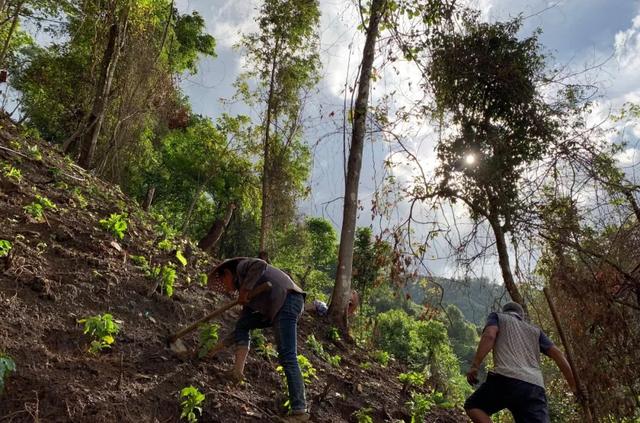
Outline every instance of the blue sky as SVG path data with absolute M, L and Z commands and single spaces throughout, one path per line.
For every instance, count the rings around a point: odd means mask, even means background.
M 640 0 L 470 0 L 471 4 L 480 10 L 484 20 L 492 21 L 508 19 L 521 14 L 525 18 L 521 34 L 528 35 L 538 28 L 542 29 L 541 42 L 556 64 L 577 72 L 599 65 L 598 69 L 579 76 L 599 85 L 596 114 L 605 114 L 628 101 L 640 101 Z M 321 34 L 322 79 L 317 90 L 307 100 L 307 138 L 315 153 L 311 182 L 312 194 L 300 207 L 304 213 L 329 217 L 339 229 L 341 216 L 343 181 L 342 109 L 344 84 L 353 82 L 364 38 L 355 30 L 359 19 L 352 4 L 345 0 L 321 0 Z M 259 2 L 227 0 L 177 0 L 177 6 L 183 12 L 195 9 L 204 16 L 209 32 L 216 37 L 218 58 L 201 60 L 199 74 L 185 77 L 182 86 L 191 100 L 195 111 L 215 118 L 223 111 L 234 113 L 253 113 L 240 104 L 221 104 L 219 98 L 232 98 L 234 91 L 232 85 L 242 67 L 242 54 L 232 48 L 242 34 L 256 29 L 254 19 Z M 369 210 L 372 193 L 382 179 L 382 162 L 395 147 L 376 138 L 365 146 L 360 193 L 363 209 L 358 220 L 362 224 L 373 224 Z M 403 94 L 400 103 L 414 99 L 416 94 L 408 85 L 417 75 L 410 65 L 401 63 L 397 65 L 399 75 L 392 69 L 385 69 L 372 94 L 375 102 L 394 90 Z M 407 129 L 402 135 L 418 154 L 428 169 L 435 164 L 433 151 L 434 139 L 433 130 L 427 124 Z M 449 260 L 435 260 L 429 265 L 434 274 L 452 275 L 457 267 Z M 633 143 L 621 158 L 622 163 L 637 164 L 637 152 Z M 465 213 L 460 209 L 451 209 L 449 213 L 464 221 Z M 629 134 L 635 139 L 640 133 L 637 128 L 631 128 Z M 495 266 L 489 263 L 485 274 L 493 275 Z M 433 255 L 447 256 L 446 250 Z M 395 217 L 402 218 L 402 208 Z

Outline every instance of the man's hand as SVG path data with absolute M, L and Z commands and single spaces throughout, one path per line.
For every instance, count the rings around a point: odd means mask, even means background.
M 473 386 L 474 386 L 479 383 L 478 376 L 477 378 L 478 373 L 478 369 L 477 367 L 472 365 L 468 372 L 466 373 L 466 377 L 469 384 Z
M 250 291 L 245 289 L 240 289 L 238 299 L 238 304 L 242 305 L 246 305 L 249 301 L 249 295 Z

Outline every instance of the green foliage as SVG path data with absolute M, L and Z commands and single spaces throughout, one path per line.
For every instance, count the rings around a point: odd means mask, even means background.
M 4 353 L 0 353 L 0 395 L 4 391 L 5 381 L 9 374 L 16 371 L 16 365 L 12 357 Z
M 35 197 L 35 202 L 41 205 L 44 210 L 50 210 L 55 211 L 57 210 L 57 206 L 49 199 L 47 197 L 41 196 L 37 193 Z
M 101 227 L 109 232 L 116 238 L 121 240 L 123 239 L 128 226 L 127 221 L 127 214 L 122 214 L 113 213 L 106 219 L 101 219 L 99 223 Z
M 278 355 L 272 343 L 268 342 L 261 330 L 251 330 L 251 340 L 257 353 L 264 358 L 270 361 L 277 359 Z
M 425 372 L 409 372 L 405 373 L 401 373 L 398 378 L 401 383 L 406 386 L 419 387 L 423 386 L 426 380 L 426 376 Z
M 176 278 L 176 272 L 175 268 L 173 264 L 169 263 L 162 266 L 163 267 L 158 266 L 154 267 L 150 272 L 151 277 L 158 280 L 158 284 L 160 288 L 160 292 L 164 294 L 168 297 L 172 297 L 174 290 L 174 285 Z
M 129 257 L 133 264 L 143 269 L 144 270 L 148 270 L 149 268 L 149 263 L 145 256 L 130 255 Z
M 220 326 L 215 323 L 210 324 L 201 324 L 199 332 L 199 344 L 198 357 L 201 358 L 205 357 L 212 348 L 214 347 L 218 340 L 218 331 Z
M 186 418 L 189 423 L 195 423 L 199 420 L 197 414 L 202 414 L 202 404 L 205 399 L 205 395 L 200 392 L 196 387 L 192 386 L 184 387 L 180 392 L 180 399 L 181 413 L 180 418 L 182 419 Z
M 411 415 L 411 423 L 417 423 L 424 422 L 426 415 L 431 409 L 435 404 L 427 395 L 417 392 L 411 392 L 411 400 L 406 403 L 408 407 Z
M 208 282 L 208 275 L 205 273 L 200 273 L 198 276 L 198 284 L 203 287 L 207 286 Z
M 177 250 L 175 254 L 176 259 L 178 260 L 183 267 L 186 267 L 187 265 L 187 260 L 184 256 L 182 252 L 183 251 Z
M 16 168 L 11 165 L 7 164 L 6 163 L 3 167 L 3 174 L 8 178 L 13 180 L 18 183 L 21 182 L 22 178 L 22 173 L 20 169 Z
M 23 208 L 27 214 L 33 218 L 36 222 L 43 222 L 45 218 L 43 206 L 35 202 L 33 202 L 23 207 Z
M 326 359 L 326 360 L 331 366 L 336 367 L 340 367 L 340 365 L 342 358 L 340 355 L 331 355 L 327 354 Z
M 340 333 L 337 327 L 333 326 L 329 329 L 328 333 L 328 337 L 334 342 L 338 342 L 342 340 L 341 339 Z
M 304 355 L 300 354 L 297 357 L 304 383 L 309 385 L 313 379 L 317 379 L 316 370 L 311 363 Z M 281 376 L 282 383 L 284 388 L 285 394 L 288 392 L 287 387 L 286 375 L 282 366 L 278 366 L 276 369 L 277 373 Z M 283 405 L 285 409 L 290 410 L 291 408 L 290 400 L 288 398 Z
M 448 319 L 444 321 L 447 326 L 447 331 L 453 351 L 459 359 L 461 368 L 466 369 L 470 366 L 474 356 L 478 340 L 477 328 L 472 324 L 466 321 L 463 316 L 461 311 L 454 305 L 447 305 L 446 312 Z
M 372 417 L 371 416 L 372 411 L 373 413 L 373 408 L 361 408 L 353 413 L 353 415 L 356 419 L 357 423 L 372 423 L 374 422 Z
M 361 369 L 367 371 L 371 369 L 373 365 L 372 364 L 371 362 L 362 362 L 364 363 L 360 363 L 359 366 Z
M 375 350 L 372 354 L 374 360 L 378 363 L 383 367 L 387 366 L 390 360 L 390 355 L 387 351 L 381 350 Z
M 82 193 L 79 188 L 74 188 L 72 192 L 72 197 L 74 201 L 80 208 L 81 209 L 85 209 L 88 205 L 88 200 L 86 199 Z
M 93 354 L 96 354 L 105 349 L 110 348 L 115 341 L 114 335 L 118 333 L 120 329 L 117 323 L 113 321 L 113 318 L 111 314 L 106 313 L 102 315 L 98 315 L 78 320 L 78 323 L 84 324 L 84 329 L 83 333 L 89 335 L 93 338 L 88 351 Z
M 29 156 L 33 159 L 37 161 L 42 161 L 43 157 L 42 154 L 37 145 L 32 145 L 34 146 L 29 146 L 28 149 Z
M 9 253 L 13 247 L 11 242 L 7 240 L 1 239 L 0 240 L 0 257 L 4 257 L 8 256 Z
M 168 252 L 173 250 L 175 249 L 175 245 L 174 244 L 171 240 L 167 239 L 162 239 L 157 245 L 157 246 L 160 250 Z
M 368 227 L 358 227 L 356 233 L 356 237 L 354 241 L 353 274 L 352 281 L 353 287 L 359 292 L 360 296 L 361 302 L 366 302 L 372 288 L 381 284 L 383 280 L 389 276 L 389 271 L 392 256 L 391 251 L 391 246 L 387 243 L 379 239 L 374 239 L 372 229 Z
M 307 338 L 306 343 L 307 347 L 317 356 L 325 361 L 334 367 L 339 367 L 341 360 L 341 356 L 337 355 L 332 356 L 332 355 L 325 351 L 323 346 L 321 342 L 317 340 L 313 334 L 309 334 Z

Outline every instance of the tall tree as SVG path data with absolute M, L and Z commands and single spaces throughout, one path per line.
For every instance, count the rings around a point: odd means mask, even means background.
M 486 221 L 492 230 L 504 283 L 512 299 L 525 306 L 523 298 L 515 282 L 509 256 L 508 238 L 529 206 L 526 199 L 522 194 L 521 185 L 529 166 L 543 158 L 558 133 L 558 112 L 545 102 L 539 85 L 543 78 L 544 62 L 536 35 L 519 40 L 520 21 L 490 24 L 479 23 L 469 18 L 461 32 L 439 34 L 433 39 L 431 63 L 428 68 L 428 82 L 434 93 L 439 117 L 449 124 L 452 135 L 443 138 L 437 145 L 439 165 L 436 171 L 438 183 L 429 189 L 427 195 L 449 200 L 463 202 L 476 222 Z
M 249 70 L 242 75 L 237 84 L 240 96 L 247 102 L 262 109 L 262 141 L 260 147 L 262 190 L 261 219 L 259 249 L 264 252 L 268 249 L 267 242 L 275 215 L 291 217 L 297 196 L 301 194 L 304 185 L 300 180 L 306 178 L 307 169 L 299 167 L 308 161 L 307 152 L 300 140 L 302 133 L 301 117 L 304 93 L 317 83 L 319 63 L 317 33 L 320 14 L 317 0 L 265 0 L 262 6 L 257 21 L 260 31 L 244 37 L 241 46 L 246 52 Z M 257 82 L 255 90 L 249 88 L 251 79 Z
M 345 187 L 343 215 L 338 258 L 338 267 L 329 312 L 331 321 L 346 333 L 348 324 L 346 310 L 350 299 L 353 253 L 358 205 L 358 191 L 366 126 L 366 121 L 368 109 L 370 84 L 375 56 L 375 47 L 379 31 L 379 27 L 387 4 L 387 0 L 372 0 L 369 21 L 366 31 L 366 37 L 358 82 L 358 92 L 353 113 L 353 125 Z

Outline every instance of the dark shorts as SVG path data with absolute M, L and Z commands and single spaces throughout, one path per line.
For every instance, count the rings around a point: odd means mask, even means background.
M 543 388 L 537 385 L 489 372 L 487 379 L 467 400 L 464 406 L 465 410 L 474 409 L 479 409 L 491 415 L 506 408 L 512 413 L 516 423 L 550 423 L 546 396 Z

